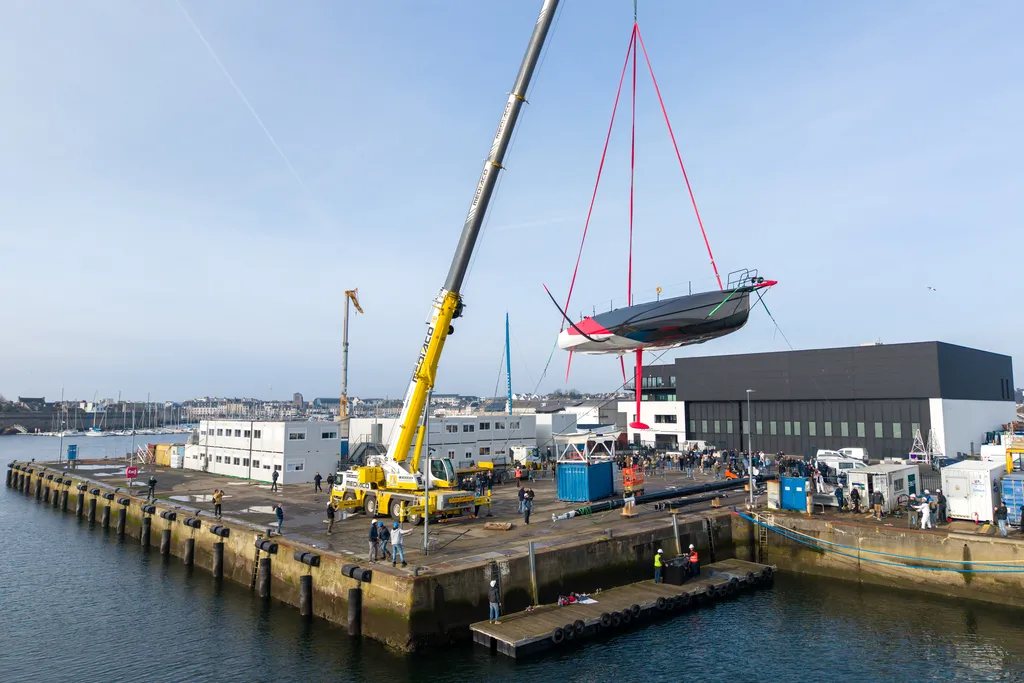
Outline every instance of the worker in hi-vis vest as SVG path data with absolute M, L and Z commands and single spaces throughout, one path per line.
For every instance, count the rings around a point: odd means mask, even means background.
M 663 552 L 663 550 L 659 548 L 656 553 L 654 560 L 654 583 L 662 583 Z
M 693 544 L 689 544 L 689 553 L 688 558 L 691 577 L 695 577 L 699 576 L 699 557 L 697 552 L 695 549 Z

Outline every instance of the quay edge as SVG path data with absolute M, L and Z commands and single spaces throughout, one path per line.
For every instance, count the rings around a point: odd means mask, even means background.
M 271 598 L 299 608 L 301 575 L 312 576 L 312 615 L 343 626 L 348 622 L 348 589 L 362 588 L 362 635 L 382 642 L 397 650 L 411 652 L 472 639 L 469 626 L 487 615 L 487 586 L 492 574 L 500 575 L 506 611 L 520 611 L 533 603 L 528 553 L 525 547 L 466 558 L 453 567 L 427 567 L 417 576 L 354 556 L 325 550 L 285 536 L 272 536 L 279 549 L 271 558 Z M 49 474 L 69 481 L 60 487 L 69 496 L 68 515 L 75 515 L 78 497 L 97 498 L 97 511 L 110 504 L 111 518 L 116 520 L 119 498 L 127 498 L 125 538 L 140 539 L 143 516 L 152 517 L 151 552 L 158 552 L 162 530 L 171 529 L 170 555 L 183 559 L 189 537 L 194 539 L 194 566 L 212 573 L 214 543 L 224 542 L 223 577 L 247 587 L 251 583 L 256 559 L 255 540 L 266 533 L 266 528 L 200 513 L 201 529 L 189 528 L 183 521 L 196 509 L 157 500 L 155 514 L 144 514 L 145 497 L 120 489 L 112 502 L 102 498 L 115 490 L 107 483 L 37 463 L 12 463 L 34 488 L 36 480 Z M 548 604 L 567 591 L 592 592 L 650 578 L 655 550 L 663 547 L 671 557 L 675 552 L 675 536 L 669 515 L 658 519 L 640 521 L 627 532 L 611 532 L 580 520 L 579 537 L 548 545 L 540 543 L 535 555 L 539 601 Z M 679 516 L 680 545 L 695 544 L 704 562 L 736 557 L 733 536 L 736 526 L 727 511 Z M 361 582 L 341 574 L 347 563 L 374 570 L 370 582 Z M 320 554 L 321 564 L 313 568 L 294 559 L 294 550 Z M 214 524 L 231 529 L 227 539 L 213 534 L 209 529 Z M 175 521 L 164 520 L 159 513 L 173 510 L 179 514 Z M 77 484 L 87 484 L 86 491 L 78 491 Z M 744 542 L 744 552 L 752 550 L 748 542 Z M 53 487 L 53 481 L 43 481 L 43 486 Z

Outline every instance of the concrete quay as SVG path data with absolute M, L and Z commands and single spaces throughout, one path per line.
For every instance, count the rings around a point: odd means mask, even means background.
M 909 526 L 908 519 L 888 516 L 878 522 L 870 514 L 834 513 L 809 515 L 792 512 L 761 512 L 757 518 L 768 525 L 767 542 L 756 551 L 760 561 L 777 565 L 786 572 L 806 574 L 931 593 L 955 598 L 1024 607 L 1024 533 L 1012 529 L 1007 538 L 1002 538 L 994 525 L 958 521 L 927 530 Z M 749 522 L 737 515 L 734 537 L 738 553 L 748 552 L 745 546 L 759 545 Z
M 152 475 L 157 478 L 157 501 L 147 507 L 144 485 L 128 489 L 122 462 L 84 462 L 69 472 L 46 463 L 11 463 L 8 496 L 15 491 L 66 514 L 94 518 L 93 527 L 115 533 L 123 509 L 125 538 L 146 540 L 146 547 L 193 562 L 197 566 L 254 589 L 257 594 L 300 607 L 300 611 L 340 624 L 350 623 L 350 589 L 359 589 L 358 631 L 405 652 L 471 639 L 469 626 L 487 616 L 487 584 L 492 577 L 500 578 L 506 610 L 519 611 L 530 605 L 554 602 L 561 593 L 613 588 L 651 577 L 654 553 L 660 546 L 670 558 L 678 551 L 670 514 L 644 506 L 634 518 L 623 518 L 618 511 L 552 523 L 551 514 L 579 506 L 555 501 L 553 481 L 528 483 L 536 492 L 534 512 L 528 527 L 516 513 L 516 484 L 496 486 L 491 519 L 467 519 L 429 525 L 430 554 L 423 554 L 421 526 L 405 538 L 408 568 L 367 561 L 368 518 L 358 513 L 336 521 L 333 535 L 326 535 L 325 513 L 328 494 L 312 492 L 312 485 L 289 485 L 272 494 L 268 485 L 191 471 L 160 468 L 139 472 L 140 485 Z M 706 504 L 678 516 L 680 545 L 695 544 L 704 562 L 734 557 L 733 529 L 736 523 L 727 512 L 707 509 Z M 648 491 L 693 484 L 676 471 L 648 480 Z M 216 487 L 225 491 L 222 519 L 214 519 L 210 496 Z M 270 531 L 276 524 L 271 506 L 280 502 L 286 512 L 282 536 Z M 513 522 L 509 531 L 482 529 L 485 521 Z M 535 548 L 535 573 L 531 573 L 528 543 Z M 742 502 L 743 493 L 735 492 L 724 501 Z M 352 572 L 356 566 L 370 573 Z

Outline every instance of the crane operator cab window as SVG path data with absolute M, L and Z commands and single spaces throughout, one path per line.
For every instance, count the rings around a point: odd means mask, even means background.
M 456 481 L 456 477 L 453 462 L 447 459 L 432 459 L 430 463 L 430 469 L 432 480 L 439 480 L 447 482 L 452 482 Z

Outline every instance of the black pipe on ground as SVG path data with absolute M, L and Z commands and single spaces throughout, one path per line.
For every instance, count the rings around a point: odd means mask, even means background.
M 218 542 L 213 544 L 213 565 L 212 572 L 215 580 L 221 580 L 223 577 L 224 551 L 224 542 Z
M 300 577 L 299 591 L 300 607 L 300 616 L 307 619 L 312 617 L 312 575 L 304 575 Z
M 633 502 L 638 505 L 716 491 L 720 491 L 743 487 L 748 484 L 748 479 L 744 478 L 693 486 L 632 497 Z M 629 499 L 623 498 L 618 498 L 569 511 L 560 515 L 552 514 L 553 522 L 572 518 L 576 516 L 597 513 L 624 507 Z M 756 477 L 757 483 L 775 479 L 774 475 Z
M 348 632 L 350 636 L 355 637 L 361 636 L 362 594 L 361 588 L 357 587 L 348 589 Z

